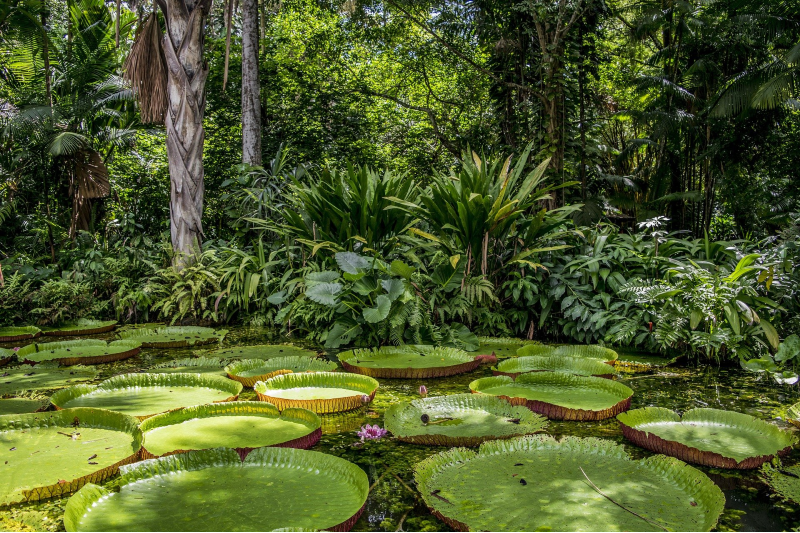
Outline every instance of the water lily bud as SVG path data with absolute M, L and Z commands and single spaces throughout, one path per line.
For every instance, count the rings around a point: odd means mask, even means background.
M 361 403 L 366 404 L 370 402 L 370 398 L 369 396 L 365 394 L 366 395 L 362 395 L 361 399 Z
M 419 395 L 424 398 L 427 396 L 428 392 L 427 388 L 425 385 L 421 385 L 419 388 Z

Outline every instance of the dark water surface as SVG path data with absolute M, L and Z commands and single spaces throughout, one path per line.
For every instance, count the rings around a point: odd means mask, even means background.
M 312 449 L 340 456 L 361 466 L 368 474 L 372 488 L 365 510 L 354 531 L 449 531 L 448 527 L 432 515 L 421 501 L 413 483 L 413 466 L 423 459 L 444 449 L 406 444 L 387 437 L 379 441 L 359 442 L 356 432 L 364 423 L 383 425 L 383 413 L 391 404 L 417 398 L 420 385 L 426 385 L 430 396 L 468 392 L 468 385 L 472 380 L 492 374 L 487 367 L 455 377 L 424 380 L 382 380 L 374 402 L 365 409 L 341 415 L 323 415 L 323 436 L 321 442 Z M 699 407 L 710 407 L 743 412 L 796 430 L 782 420 L 786 407 L 798 400 L 797 387 L 780 386 L 737 368 L 691 367 L 684 364 L 650 373 L 626 374 L 620 379 L 634 390 L 632 407 L 659 406 L 681 411 Z M 791 530 L 800 526 L 800 507 L 780 502 L 760 478 L 757 470 L 741 472 L 700 467 L 724 492 L 728 503 L 717 528 L 724 531 L 768 531 Z M 0 530 L 63 530 L 63 513 L 68 497 L 0 509 Z M 556 437 L 567 435 L 607 438 L 624 445 L 630 454 L 638 459 L 651 454 L 628 443 L 624 438 L 615 419 L 597 422 L 550 422 L 546 432 Z M 98 366 L 100 380 L 122 373 L 141 371 L 159 363 L 194 355 L 194 349 L 144 349 L 139 356 L 125 361 Z M 261 329 L 235 327 L 223 343 L 225 347 L 240 345 L 284 341 Z M 800 453 L 796 449 L 783 463 L 790 464 L 800 463 Z M 240 400 L 255 400 L 254 390 L 245 388 Z

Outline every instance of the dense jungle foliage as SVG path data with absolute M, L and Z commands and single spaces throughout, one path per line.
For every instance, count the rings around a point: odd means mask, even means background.
M 800 233 L 800 4 L 787 0 L 563 0 L 553 1 L 259 0 L 256 16 L 262 165 L 242 163 L 242 36 L 246 15 L 235 0 L 212 3 L 205 26 L 205 110 L 203 240 L 191 261 L 177 261 L 170 240 L 170 172 L 164 126 L 142 123 L 134 92 L 124 76 L 125 60 L 154 8 L 149 2 L 88 0 L 0 0 L 0 325 L 54 324 L 82 317 L 115 318 L 125 322 L 240 323 L 271 327 L 333 347 L 429 342 L 474 349 L 481 335 L 634 346 L 650 351 L 685 351 L 700 359 L 734 361 L 792 383 L 800 356 L 799 237 Z M 156 16 L 153 31 L 166 31 L 163 13 Z

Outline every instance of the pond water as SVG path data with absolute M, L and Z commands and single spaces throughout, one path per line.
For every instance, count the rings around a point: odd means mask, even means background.
M 413 483 L 413 468 L 416 463 L 443 449 L 402 443 L 391 438 L 361 444 L 356 432 L 363 424 L 383 424 L 383 413 L 392 404 L 417 398 L 419 387 L 425 384 L 431 396 L 469 392 L 468 385 L 474 379 L 492 374 L 486 365 L 472 372 L 453 377 L 423 380 L 398 380 L 380 379 L 381 386 L 373 403 L 364 409 L 340 415 L 323 415 L 323 438 L 313 449 L 341 457 L 360 465 L 367 473 L 372 487 L 365 511 L 353 531 L 449 531 L 448 527 L 432 515 L 421 501 Z M 635 391 L 631 407 L 659 406 L 681 411 L 702 406 L 738 411 L 772 421 L 782 427 L 792 427 L 783 421 L 786 407 L 798 400 L 797 388 L 778 385 L 736 368 L 692 367 L 685 363 L 650 373 L 626 374 L 619 379 Z M 717 529 L 725 531 L 775 531 L 800 527 L 800 508 L 783 503 L 772 495 L 770 489 L 759 477 L 758 470 L 741 472 L 700 467 L 725 493 L 727 504 Z M 68 497 L 0 509 L 0 530 L 63 530 L 63 513 Z M 640 458 L 651 454 L 625 441 L 615 419 L 597 422 L 550 422 L 546 432 L 556 437 L 567 435 L 601 437 L 623 444 L 632 456 Z M 139 356 L 125 361 L 97 366 L 100 380 L 122 373 L 140 371 L 157 364 L 194 355 L 192 349 L 144 349 Z M 224 347 L 286 341 L 263 329 L 234 328 L 224 342 Z M 796 450 L 783 461 L 787 464 L 800 464 L 800 452 Z M 240 400 L 255 400 L 254 390 L 245 388 Z

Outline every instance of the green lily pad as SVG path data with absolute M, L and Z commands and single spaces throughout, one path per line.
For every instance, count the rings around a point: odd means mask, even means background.
M 634 352 L 621 352 L 618 359 L 614 361 L 614 364 L 620 372 L 632 373 L 639 372 L 646 372 L 670 366 L 679 360 L 681 356 L 670 358 L 663 357 L 651 354 Z
M 793 425 L 800 428 L 800 402 L 794 404 L 787 409 L 787 420 Z
M 562 372 L 578 375 L 612 378 L 614 371 L 613 367 L 596 359 L 575 358 L 555 355 L 557 356 L 529 356 L 512 358 L 501 361 L 493 371 L 493 375 L 505 375 L 513 378 L 524 373 L 545 371 Z
M 533 345 L 539 345 L 540 343 L 536 341 L 515 338 L 503 337 L 478 337 L 479 345 L 477 353 L 483 355 L 489 355 L 493 354 L 499 359 L 516 356 L 518 350 L 524 346 Z
M 31 501 L 67 494 L 76 490 L 88 482 L 99 482 L 115 474 L 121 465 L 137 460 L 142 437 L 136 420 L 123 414 L 95 409 L 68 409 L 61 411 L 0 416 L 0 444 L 3 459 L 0 463 L 0 505 L 23 501 Z
M 33 326 L 22 326 L 20 327 L 0 327 L 0 342 L 12 342 L 31 339 L 38 337 L 42 333 L 40 328 Z
M 788 466 L 788 467 L 780 465 L 776 466 L 767 463 L 762 466 L 761 476 L 765 483 L 771 487 L 782 499 L 800 504 L 800 465 Z
M 343 352 L 338 355 L 339 360 L 346 371 L 378 378 L 395 378 L 418 379 L 450 376 L 470 371 L 480 366 L 481 361 L 459 349 L 446 347 L 425 348 L 409 346 L 385 347 L 374 349 L 357 349 Z
M 491 441 L 482 444 L 478 452 L 458 448 L 436 454 L 415 467 L 415 481 L 424 501 L 433 512 L 456 530 L 491 531 L 708 531 L 714 527 L 725 505 L 725 498 L 721 490 L 702 472 L 673 458 L 657 456 L 633 461 L 621 445 L 602 439 L 567 437 L 559 441 L 547 436 L 535 435 L 506 440 Z
M 585 358 L 596 359 L 608 363 L 612 363 L 619 358 L 617 352 L 606 347 L 595 345 L 566 345 L 558 346 L 536 345 L 529 345 L 521 347 L 517 352 L 517 356 L 544 356 L 559 355 L 578 358 Z
M 44 363 L 33 366 L 25 365 L 0 370 L 0 396 L 35 390 L 52 390 L 69 386 L 77 383 L 94 379 L 98 373 L 94 367 L 78 366 L 72 366 L 68 368 L 60 368 L 54 363 Z
M 639 446 L 689 462 L 722 468 L 745 469 L 757 468 L 777 455 L 782 456 L 788 454 L 797 440 L 791 433 L 782 430 L 774 425 L 746 414 L 707 408 L 693 409 L 685 412 L 682 417 L 671 410 L 659 407 L 648 407 L 630 411 L 617 416 L 623 431 L 624 436 Z
M 369 491 L 368 477 L 361 468 L 341 458 L 313 451 L 270 447 L 255 450 L 242 461 L 236 451 L 223 448 L 191 452 L 143 462 L 123 468 L 121 477 L 118 481 L 119 493 L 94 485 L 88 485 L 68 500 L 64 520 L 67 531 L 266 531 L 285 527 L 348 531 L 361 514 Z
M 44 408 L 49 404 L 49 400 L 46 398 L 43 400 L 39 399 L 21 398 L 10 398 L 8 399 L 0 399 L 0 415 L 6 415 L 28 413 L 32 413 Z
M 195 326 L 161 326 L 157 327 L 138 327 L 119 332 L 119 338 L 138 341 L 145 348 L 178 348 L 217 343 L 222 341 L 227 333 L 227 330 L 216 330 L 212 328 Z
M 146 374 L 142 373 L 116 376 L 106 380 L 95 386 L 87 385 L 78 385 L 56 392 L 51 398 L 51 403 L 58 408 L 88 407 L 112 410 L 133 416 L 142 420 L 157 414 L 193 405 L 236 400 L 243 387 L 240 383 L 219 376 L 181 373 Z
M 319 372 L 315 373 L 295 373 L 281 375 L 256 383 L 254 388 L 259 399 L 273 404 L 281 410 L 291 407 L 305 408 L 317 413 L 335 413 L 359 408 L 372 401 L 379 385 L 375 379 L 363 375 L 334 372 Z
M 198 357 L 200 358 L 185 358 L 170 361 L 156 365 L 147 370 L 151 373 L 191 373 L 217 375 L 225 377 L 227 375 L 225 371 L 225 361 L 220 359 L 214 358 Z
M 487 440 L 516 437 L 543 431 L 547 424 L 546 419 L 521 406 L 512 406 L 507 402 L 495 397 L 473 394 L 458 394 L 447 396 L 419 399 L 392 405 L 385 413 L 385 427 L 400 440 L 417 444 L 448 446 L 476 446 Z
M 49 336 L 71 336 L 101 334 L 112 331 L 117 326 L 117 321 L 113 320 L 109 321 L 104 321 L 88 319 L 78 319 L 77 321 L 64 324 L 57 327 L 43 328 L 43 334 Z
M 254 449 L 266 446 L 276 446 L 300 448 L 308 448 L 320 441 L 321 433 L 319 416 L 305 409 L 286 409 L 282 413 L 274 406 L 265 402 L 235 402 L 195 406 L 154 416 L 142 422 L 140 427 L 144 435 L 143 457 L 147 459 L 195 450 L 223 447 L 235 449 L 244 457 Z
M 225 372 L 229 378 L 238 381 L 247 387 L 253 387 L 257 381 L 264 381 L 274 376 L 286 373 L 333 371 L 337 370 L 337 365 L 333 361 L 294 356 L 278 357 L 267 360 L 255 359 L 246 359 L 234 362 L 225 367 Z
M 522 405 L 551 419 L 576 420 L 600 420 L 612 417 L 629 408 L 633 391 L 623 384 L 607 379 L 574 375 L 557 372 L 536 372 L 521 375 L 515 380 L 507 376 L 498 376 L 478 379 L 468 385 L 473 392 L 502 397 L 515 405 Z
M 229 359 L 257 359 L 266 360 L 278 357 L 296 356 L 301 357 L 310 357 L 314 358 L 318 356 L 317 352 L 296 346 L 285 344 L 278 344 L 274 345 L 262 345 L 242 346 L 220 349 L 202 353 L 201 355 L 207 357 L 215 357 Z
M 51 361 L 67 366 L 82 364 L 98 364 L 122 360 L 136 356 L 140 352 L 141 346 L 139 342 L 131 340 L 121 340 L 109 342 L 93 339 L 83 339 L 70 341 L 30 344 L 23 347 L 17 352 L 18 359 L 27 363 L 33 364 Z
M 0 348 L 0 367 L 4 366 L 12 361 L 16 356 L 16 351 L 8 349 Z

